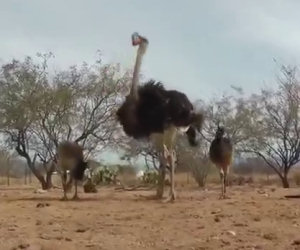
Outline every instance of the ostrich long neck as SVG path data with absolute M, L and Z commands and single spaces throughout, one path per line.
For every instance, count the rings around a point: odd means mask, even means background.
M 136 61 L 133 74 L 131 90 L 130 91 L 130 95 L 137 99 L 138 99 L 138 93 L 139 75 L 141 66 L 144 53 L 145 53 L 145 49 L 143 52 L 143 44 L 141 44 L 137 52 Z

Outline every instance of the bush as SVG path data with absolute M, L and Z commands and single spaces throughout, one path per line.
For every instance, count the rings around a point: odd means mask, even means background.
M 97 193 L 97 190 L 95 185 L 92 181 L 91 179 L 88 179 L 86 183 L 83 185 L 84 191 L 86 193 Z
M 105 167 L 100 168 L 96 170 L 92 177 L 92 182 L 97 185 L 102 184 L 115 184 L 116 182 L 117 171 L 116 171 L 105 166 Z
M 191 164 L 190 167 L 192 174 L 192 175 L 199 186 L 200 187 L 204 187 L 206 183 L 207 177 L 210 170 L 211 164 L 208 159 L 204 159 L 206 160 L 201 161 L 202 164 Z
M 143 183 L 148 184 L 156 184 L 158 183 L 159 175 L 156 171 L 146 171 L 143 176 L 142 179 Z

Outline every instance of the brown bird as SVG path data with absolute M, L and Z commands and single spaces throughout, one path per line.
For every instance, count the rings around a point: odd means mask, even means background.
M 218 127 L 215 136 L 215 137 L 211 144 L 209 152 L 210 160 L 219 168 L 222 187 L 222 192 L 220 198 L 221 199 L 222 199 L 226 198 L 225 193 L 226 195 L 227 176 L 228 176 L 230 166 L 232 162 L 233 150 L 233 146 L 230 139 L 228 138 L 224 138 L 224 135 L 225 131 L 223 127 Z
M 62 199 L 67 201 L 67 197 L 66 193 L 68 188 L 72 183 L 74 179 L 75 182 L 75 193 L 72 199 L 78 199 L 77 190 L 77 181 L 83 179 L 85 169 L 86 169 L 88 164 L 84 161 L 83 148 L 76 143 L 67 141 L 59 144 L 57 152 L 58 160 L 58 167 L 61 172 L 62 183 L 63 187 L 64 195 Z M 70 171 L 70 179 L 67 184 L 67 171 Z

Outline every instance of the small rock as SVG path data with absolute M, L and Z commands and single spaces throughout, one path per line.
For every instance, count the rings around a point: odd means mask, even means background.
M 220 219 L 217 215 L 214 219 L 215 222 L 220 222 Z
M 293 241 L 292 245 L 300 245 L 300 239 L 297 239 Z
M 261 221 L 261 218 L 258 216 L 256 216 L 252 219 L 257 222 Z
M 71 238 L 65 237 L 65 241 L 71 242 L 73 240 Z
M 39 189 L 37 189 L 33 192 L 35 193 L 44 194 L 42 193 L 47 193 L 47 190 Z
M 227 232 L 227 233 L 233 236 L 236 236 L 236 232 L 230 230 L 228 231 Z
M 48 203 L 39 203 L 35 206 L 38 208 L 47 207 L 51 205 Z
M 40 235 L 40 238 L 46 240 L 50 240 L 50 237 L 45 235 Z
M 79 229 L 77 229 L 76 232 L 81 233 L 83 233 L 87 231 L 87 229 L 81 228 Z
M 221 212 L 221 209 L 218 209 L 213 211 L 212 210 L 211 214 L 217 214 Z
M 230 244 L 230 242 L 223 239 L 221 239 L 221 242 L 224 244 L 222 245 L 226 245 L 229 246 Z
M 94 247 L 96 245 L 92 243 L 89 243 L 84 246 L 89 247 Z
M 36 225 L 41 225 L 43 223 L 39 220 L 37 220 L 36 223 Z
M 266 193 L 265 190 L 257 190 L 257 193 L 261 194 L 265 194 Z
M 263 234 L 263 238 L 269 240 L 273 240 L 277 238 L 277 236 L 275 234 L 271 233 L 265 233 L 267 234 Z
M 30 245 L 26 243 L 22 243 L 24 244 L 21 244 L 17 247 L 20 249 L 25 249 L 29 247 Z

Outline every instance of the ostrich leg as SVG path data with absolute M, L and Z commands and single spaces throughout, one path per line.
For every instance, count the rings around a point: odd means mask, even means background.
M 79 198 L 77 192 L 77 181 L 75 178 L 74 183 L 75 189 L 75 193 L 72 199 L 74 200 L 78 200 Z
M 62 183 L 64 195 L 61 200 L 68 200 L 66 193 L 67 191 L 67 182 L 66 184 L 67 180 L 67 174 L 66 170 L 63 170 L 61 177 L 62 179 Z
M 171 169 L 170 174 L 171 186 L 170 191 L 170 195 L 169 197 L 170 201 L 174 201 L 175 199 L 175 179 L 174 181 L 175 175 L 175 151 L 171 151 L 171 155 L 169 156 L 170 166 Z
M 221 193 L 220 199 L 224 199 L 225 198 L 226 186 L 226 180 L 225 173 L 222 168 L 221 170 L 220 168 L 220 172 L 221 186 L 221 190 L 222 188 Z
M 228 176 L 229 168 L 226 168 L 224 171 L 224 199 L 230 199 L 230 197 L 226 195 L 226 191 L 228 184 Z
M 175 165 L 175 151 L 171 150 L 168 150 L 166 146 L 164 144 L 164 150 L 166 157 L 167 160 L 169 164 L 170 168 L 170 180 L 171 184 L 169 196 L 164 202 L 176 201 L 175 200 Z
M 175 146 L 177 132 L 177 128 L 173 126 L 166 130 L 164 134 L 164 142 L 163 147 L 164 155 L 166 160 L 169 164 L 170 168 L 170 178 L 171 184 L 169 197 L 164 201 L 167 202 L 174 201 L 175 199 L 175 159 L 176 161 L 175 155 L 175 151 L 173 150 L 174 144 Z
M 163 159 L 160 159 L 159 173 L 158 182 L 156 197 L 159 199 L 161 199 L 163 197 L 164 191 L 165 178 L 166 172 L 166 167 L 165 160 L 161 157 Z

